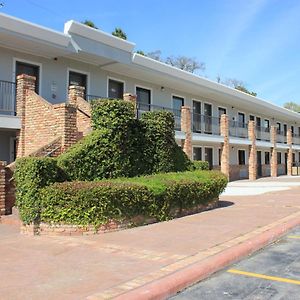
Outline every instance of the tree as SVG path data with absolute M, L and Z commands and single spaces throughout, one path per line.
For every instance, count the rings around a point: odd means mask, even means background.
M 113 30 L 112 35 L 122 39 L 125 40 L 127 40 L 127 36 L 125 32 L 120 28 L 116 27 L 114 31 Z
M 81 23 L 92 28 L 97 29 L 98 29 L 98 26 L 97 28 L 93 21 L 89 20 L 86 20 L 82 22 Z
M 179 56 L 173 57 L 175 56 L 168 56 L 165 62 L 166 63 L 182 70 L 184 70 L 193 73 L 197 70 L 205 71 L 205 63 L 197 61 L 195 58 L 183 56 Z
M 143 52 L 145 51 L 139 50 L 137 51 L 136 52 L 136 53 L 144 56 L 148 56 Z
M 161 56 L 161 50 L 157 50 L 147 53 L 147 56 L 153 59 L 158 61 L 162 61 Z
M 231 78 L 232 79 L 227 79 L 223 84 L 230 86 L 238 90 L 253 96 L 256 97 L 257 95 L 257 93 L 252 91 L 249 91 L 246 87 L 245 83 L 242 81 L 237 79 Z
M 300 104 L 298 104 L 292 101 L 284 103 L 284 108 L 288 109 L 295 112 L 300 113 Z

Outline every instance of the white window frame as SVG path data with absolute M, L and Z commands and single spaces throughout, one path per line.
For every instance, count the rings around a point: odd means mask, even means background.
M 107 76 L 107 90 L 106 95 L 108 99 L 109 95 L 109 80 L 111 80 L 123 83 L 123 94 L 126 93 L 126 82 L 123 80 L 115 77 Z
M 202 116 L 203 112 L 203 101 L 201 100 L 196 99 L 192 98 L 191 101 L 192 99 L 192 110 L 193 108 L 193 103 L 194 101 L 200 103 L 201 113 Z M 194 112 L 194 111 L 195 110 L 191 111 Z
M 67 79 L 66 86 L 67 94 L 68 96 L 69 80 L 69 74 L 70 72 L 74 72 L 82 74 L 87 76 L 87 83 L 86 83 L 87 85 L 85 93 L 87 95 L 89 95 L 90 89 L 90 72 L 85 71 L 77 69 L 69 68 L 68 66 L 67 71 Z
M 25 63 L 37 66 L 39 67 L 39 80 L 38 84 L 39 88 L 38 90 L 38 94 L 41 95 L 42 89 L 42 73 L 43 75 L 42 67 L 42 63 L 25 59 L 20 58 L 16 57 L 13 57 L 13 67 L 12 78 L 12 82 L 16 82 L 16 63 L 18 62 Z
M 202 115 L 204 115 L 205 105 L 206 104 L 212 105 L 211 106 L 212 110 L 210 111 L 212 112 L 211 117 L 214 117 L 214 104 L 208 101 L 203 101 L 203 110 Z

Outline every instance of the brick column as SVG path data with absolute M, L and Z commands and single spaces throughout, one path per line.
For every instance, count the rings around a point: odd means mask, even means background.
M 2 161 L 0 161 L 0 216 L 5 214 L 6 195 L 6 173 L 5 169 L 6 163 Z
M 78 133 L 77 126 L 77 109 L 75 105 L 67 104 L 60 104 L 55 106 L 55 108 L 57 116 L 57 121 L 58 135 L 62 136 L 62 152 L 66 151 L 69 147 L 77 142 Z
M 18 76 L 17 77 L 17 81 L 16 104 L 16 109 L 17 115 L 21 120 L 21 128 L 17 135 L 17 157 L 23 157 L 25 154 L 25 135 L 26 131 L 25 124 L 26 100 L 26 99 L 28 91 L 34 91 L 35 89 L 35 84 L 36 78 L 34 77 L 23 74 Z
M 192 159 L 192 135 L 191 112 L 191 108 L 187 106 L 182 106 L 181 109 L 181 131 L 185 132 L 185 139 L 183 142 L 183 150 L 190 159 Z
M 221 114 L 220 127 L 220 133 L 222 137 L 223 135 L 224 141 L 222 144 L 221 151 L 221 172 L 226 175 L 229 180 L 230 172 L 230 160 L 229 151 L 230 147 L 229 140 L 229 119 L 227 115 L 223 114 L 222 116 Z
M 249 121 L 248 128 L 248 136 L 251 142 L 251 144 L 249 147 L 249 180 L 256 180 L 257 178 L 257 157 L 256 142 L 255 125 L 255 121 Z
M 73 105 L 77 105 L 77 97 L 83 98 L 84 100 L 85 96 L 85 88 L 81 86 L 71 85 L 73 86 L 69 86 L 68 95 L 68 103 Z
M 271 125 L 271 129 L 270 133 L 271 135 L 270 137 L 272 145 L 271 152 L 271 157 L 270 161 L 271 165 L 271 177 L 277 177 L 278 175 L 277 157 L 277 151 L 276 147 L 277 137 L 277 127 L 273 125 L 272 127 Z
M 290 176 L 292 175 L 292 166 L 293 162 L 292 147 L 292 133 L 291 129 L 288 129 L 287 134 L 287 144 L 289 148 L 288 149 L 287 167 L 287 175 Z

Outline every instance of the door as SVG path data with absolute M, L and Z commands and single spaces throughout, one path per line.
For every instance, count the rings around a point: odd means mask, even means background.
M 202 148 L 200 147 L 194 147 L 193 150 L 193 160 L 197 161 L 201 161 L 202 159 Z
M 177 96 L 173 96 L 173 111 L 175 123 L 175 130 L 181 130 L 181 107 L 184 106 L 184 98 Z
M 204 160 L 208 162 L 210 170 L 211 169 L 213 168 L 213 150 L 214 149 L 210 148 L 205 147 L 205 155 Z
M 207 103 L 204 103 L 204 129 L 205 133 L 210 134 L 212 134 L 212 105 Z
M 201 132 L 201 102 L 197 101 L 193 101 L 193 131 L 196 132 Z
M 34 76 L 36 78 L 35 87 L 35 91 L 38 95 L 39 93 L 39 82 L 40 74 L 39 76 L 40 71 L 40 67 L 39 66 L 27 63 L 25 63 L 17 61 L 16 64 L 16 77 L 20 75 L 25 74 L 30 76 Z
M 71 71 L 69 73 L 69 86 L 80 86 L 85 88 L 84 93 L 84 98 L 86 98 L 87 86 L 87 75 L 85 74 L 80 73 Z
M 261 151 L 257 151 L 257 175 L 258 177 L 262 177 L 262 153 Z

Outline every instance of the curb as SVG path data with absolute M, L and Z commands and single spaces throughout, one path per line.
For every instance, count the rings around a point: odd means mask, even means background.
M 143 286 L 113 298 L 116 300 L 158 300 L 165 299 L 190 286 L 208 277 L 214 273 L 258 250 L 272 243 L 282 236 L 288 231 L 297 226 L 300 225 L 300 217 L 287 221 L 287 222 L 270 229 L 240 244 L 236 245 L 208 258 L 193 264 L 181 270 L 154 281 Z

